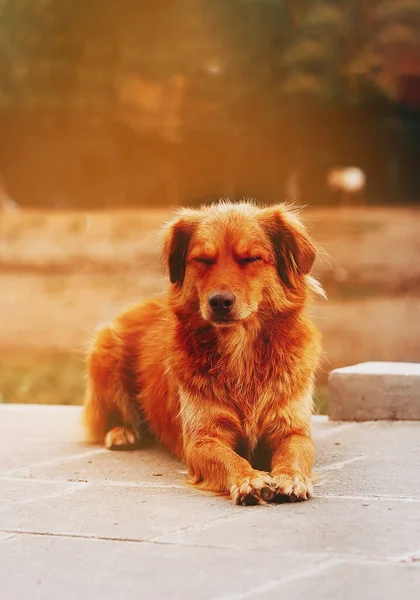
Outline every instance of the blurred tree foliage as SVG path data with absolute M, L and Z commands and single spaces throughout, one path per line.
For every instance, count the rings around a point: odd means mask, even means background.
M 123 73 L 138 72 L 156 78 L 164 78 L 175 72 L 191 77 L 202 75 L 210 60 L 220 63 L 225 85 L 234 105 L 249 94 L 270 99 L 275 104 L 296 98 L 351 103 L 365 102 L 374 89 L 392 99 L 398 98 L 398 76 L 407 55 L 420 54 L 420 0 L 176 0 L 161 0 L 142 2 L 134 0 L 89 0 L 0 0 L 0 107 L 14 106 L 111 106 L 117 78 Z
M 197 131 L 220 131 L 232 141 L 245 124 L 258 120 L 259 131 L 278 128 L 294 119 L 296 133 L 302 126 L 302 118 L 326 107 L 338 112 L 400 103 L 407 92 L 407 81 L 420 76 L 420 0 L 176 0 L 88 0 L 0 0 L 0 113 L 4 115 L 37 113 L 48 114 L 83 111 L 108 122 L 121 123 L 138 134 L 153 122 L 168 130 L 163 139 L 177 141 Z

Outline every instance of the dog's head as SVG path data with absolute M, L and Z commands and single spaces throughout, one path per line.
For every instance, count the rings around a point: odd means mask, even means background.
M 216 326 L 231 326 L 257 315 L 263 316 L 304 306 L 307 290 L 311 283 L 308 277 L 316 256 L 316 251 L 296 213 L 284 204 L 262 209 L 251 203 L 236 204 L 223 202 L 197 210 L 182 210 L 174 220 L 168 224 L 164 231 L 163 258 L 169 273 L 176 305 L 200 312 L 203 319 Z

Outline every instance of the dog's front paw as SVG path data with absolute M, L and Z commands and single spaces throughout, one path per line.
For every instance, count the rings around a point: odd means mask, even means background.
M 307 500 L 313 496 L 313 485 L 310 479 L 298 473 L 287 473 L 283 474 L 274 475 L 273 477 L 275 488 L 275 493 L 274 502 L 286 502 L 288 501 L 293 502 Z
M 255 505 L 259 504 L 263 505 L 271 501 L 274 497 L 275 493 L 273 480 L 269 474 L 261 471 L 256 471 L 250 476 L 245 478 L 239 479 L 237 483 L 231 487 L 230 492 L 232 499 L 236 505 Z
M 130 450 L 135 449 L 138 444 L 138 440 L 133 430 L 127 427 L 119 426 L 112 429 L 106 434 L 104 442 L 105 447 L 110 450 Z

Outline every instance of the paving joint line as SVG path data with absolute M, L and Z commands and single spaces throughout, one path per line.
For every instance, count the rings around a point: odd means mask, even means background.
M 1 529 L 0 533 L 10 534 L 3 541 L 15 540 L 20 536 L 48 537 L 52 538 L 77 539 L 111 542 L 161 545 L 165 546 L 191 548 L 199 548 L 213 550 L 221 550 L 226 551 L 239 550 L 243 552 L 254 552 L 260 554 L 266 552 L 272 553 L 274 549 L 254 548 L 237 548 L 226 546 L 199 544 L 189 544 L 175 543 L 157 538 L 136 538 L 105 536 L 93 534 L 84 534 L 65 532 L 47 532 L 18 529 Z M 387 558 L 383 557 L 379 558 L 373 558 L 365 556 L 355 556 L 343 554 L 319 553 L 309 553 L 309 557 L 323 557 L 317 564 L 318 566 L 326 564 L 326 562 L 351 563 L 389 566 L 394 565 L 404 565 L 411 564 L 412 558 L 416 558 L 418 554 L 416 551 L 399 556 Z M 303 553 L 297 552 L 274 552 L 282 555 L 292 557 L 301 557 Z
M 286 584 L 316 576 L 323 572 L 341 564 L 342 563 L 341 559 L 330 557 L 322 561 L 310 566 L 306 570 L 293 573 L 279 578 L 266 581 L 259 585 L 242 592 L 233 593 L 215 597 L 213 600 L 242 600 L 253 597 L 257 594 L 268 593 L 273 591 Z
M 17 506 L 26 506 L 40 501 L 51 500 L 58 498 L 64 497 L 87 489 L 88 488 L 93 487 L 93 484 L 83 484 L 84 487 L 81 487 L 80 484 L 73 484 L 69 483 L 68 486 L 73 486 L 68 489 L 38 497 L 20 501 L 16 501 L 8 504 L 6 504 L 6 509 L 9 510 L 13 509 Z
M 354 496 L 348 495 L 326 494 L 317 494 L 313 498 L 333 499 L 340 500 L 358 500 L 356 501 L 383 502 L 420 503 L 420 498 L 405 497 L 401 497 L 383 496 L 385 495 L 377 496 L 360 495 Z
M 200 531 L 204 531 L 209 528 L 220 523 L 224 523 L 239 520 L 239 519 L 256 511 L 266 509 L 266 507 L 242 507 L 242 511 L 238 506 L 237 508 L 227 515 L 207 520 L 197 524 L 184 526 L 165 534 L 160 534 L 148 539 L 153 542 L 158 542 L 179 534 Z
M 98 448 L 93 450 L 72 455 L 64 456 L 37 462 L 29 465 L 25 465 L 12 469 L 0 471 L 0 475 L 3 476 L 11 475 L 14 473 L 24 472 L 30 469 L 57 464 L 72 462 L 72 461 L 106 453 L 109 452 L 106 448 Z
M 47 484 L 65 484 L 72 489 L 67 489 L 40 497 L 20 502 L 14 502 L 13 505 L 22 504 L 22 505 L 46 499 L 64 496 L 75 491 L 85 490 L 91 487 L 120 487 L 146 489 L 182 489 L 198 495 L 204 495 L 194 489 L 190 489 L 186 483 L 179 483 L 181 484 L 161 482 L 137 482 L 114 480 L 93 480 L 95 481 L 83 480 L 70 481 L 67 479 L 52 479 L 38 478 L 19 476 L 7 476 L 0 474 L 0 481 L 10 481 L 27 482 Z M 316 493 L 315 498 L 343 500 L 369 501 L 373 502 L 377 501 L 382 502 L 420 503 L 420 498 L 377 495 L 372 496 L 366 495 L 352 495 L 328 494 Z M 267 507 L 252 507 L 252 511 L 259 510 L 263 510 Z M 321 481 L 314 486 L 321 489 L 324 482 Z M 326 472 L 319 467 L 317 471 Z M 240 514 L 248 514 L 246 513 L 237 513 Z M 220 517 L 223 519 L 227 517 Z
M 328 472 L 342 469 L 348 465 L 368 458 L 366 455 L 360 455 L 351 458 L 324 465 L 316 466 L 315 469 L 316 472 Z
M 185 489 L 186 486 L 182 484 L 170 483 L 155 481 L 143 481 L 137 482 L 118 480 L 102 480 L 96 479 L 92 480 L 76 479 L 53 479 L 39 478 L 28 476 L 5 476 L 0 474 L 0 481 L 20 482 L 24 483 L 29 482 L 47 484 L 67 484 L 75 486 L 86 487 L 86 485 L 105 486 L 144 488 L 171 489 Z

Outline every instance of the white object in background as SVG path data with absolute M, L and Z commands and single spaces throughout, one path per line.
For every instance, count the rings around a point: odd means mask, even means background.
M 366 182 L 366 177 L 364 173 L 360 168 L 354 167 L 347 167 L 341 168 L 334 168 L 329 171 L 327 177 L 328 186 L 335 191 L 341 191 L 349 193 L 357 193 L 364 189 Z

